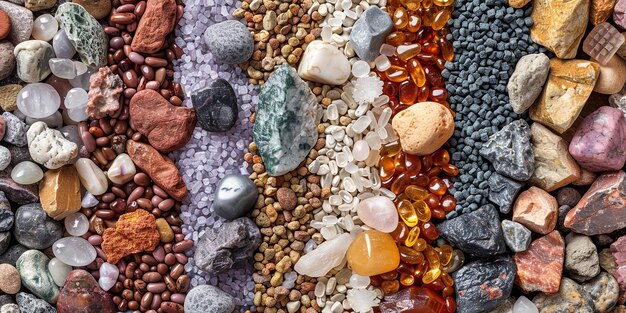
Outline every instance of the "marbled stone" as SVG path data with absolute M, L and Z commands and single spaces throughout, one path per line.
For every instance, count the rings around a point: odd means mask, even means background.
M 391 31 L 393 26 L 392 21 L 389 15 L 376 6 L 369 7 L 355 23 L 350 34 L 350 42 L 355 53 L 363 60 L 369 62 L 373 61 L 380 54 L 379 51 L 386 37 Z
M 21 80 L 30 83 L 35 83 L 44 80 L 51 72 L 48 61 L 55 56 L 52 46 L 45 41 L 37 40 L 28 40 L 17 45 L 14 50 L 16 61 L 17 74 Z
M 331 85 L 342 85 L 347 81 L 351 74 L 351 65 L 346 55 L 335 46 L 333 44 L 319 40 L 316 40 L 309 43 L 300 61 L 298 69 L 298 73 L 300 77 L 306 80 Z
M 28 129 L 28 125 L 27 125 L 15 115 L 9 112 L 5 112 L 1 114 L 6 124 L 6 129 L 5 134 L 3 140 L 8 143 L 15 145 L 19 147 L 27 146 L 27 140 L 26 133 Z
M 565 227 L 564 224 L 565 219 L 567 215 L 571 209 L 571 207 L 567 205 L 560 205 L 558 209 L 558 218 L 556 228 L 558 230 L 563 234 L 568 234 L 571 230 Z
M 19 306 L 16 304 L 7 304 L 0 306 L 0 313 L 20 313 Z
M 32 11 L 39 11 L 52 8 L 57 2 L 57 0 L 25 0 L 24 3 L 25 3 L 25 7 Z
M 11 162 L 11 154 L 8 148 L 4 147 L 5 146 L 0 146 L 0 171 L 7 169 Z M 0 115 L 0 120 L 4 120 L 3 119 Z
M 56 220 L 61 220 L 73 213 L 78 211 L 81 207 L 80 180 L 77 172 L 75 166 L 65 166 L 56 170 L 50 170 L 45 172 L 42 184 L 40 184 L 39 194 L 42 206 L 44 210 L 51 217 Z
M 615 278 L 617 279 L 620 289 L 619 303 L 623 303 L 626 299 L 626 236 L 622 236 L 612 244 L 611 243 L 610 249 L 613 254 L 613 258 L 616 264 Z
M 503 220 L 501 224 L 505 242 L 512 252 L 518 252 L 525 251 L 531 243 L 532 237 L 531 239 L 532 232 L 519 223 L 508 220 Z
M 492 163 L 495 168 L 496 172 L 513 179 L 520 181 L 527 181 L 531 176 L 534 169 L 534 155 L 530 141 L 530 128 L 525 120 L 518 120 L 506 125 L 503 129 L 492 135 L 479 151 L 481 155 Z
M 579 45 L 584 35 L 588 21 L 590 4 L 589 0 L 566 1 L 562 0 L 541 0 L 534 3 L 531 16 L 534 22 L 530 30 L 531 37 L 534 42 L 544 46 L 556 54 L 557 57 L 563 59 L 570 59 L 575 57 Z
M 109 67 L 101 67 L 97 73 L 92 74 L 90 79 L 87 108 L 86 111 L 90 117 L 97 119 L 113 114 L 119 110 L 119 101 L 124 85 L 122 80 L 117 73 L 113 73 Z
M 619 293 L 619 288 L 617 280 L 612 276 L 606 273 L 602 272 L 592 280 L 582 285 L 583 290 L 593 299 L 595 310 L 595 312 L 602 313 L 607 312 L 617 304 Z
M 296 169 L 306 157 L 315 144 L 318 136 L 317 127 L 323 113 L 318 106 L 316 97 L 308 86 L 297 74 L 295 69 L 285 64 L 281 66 L 272 74 L 263 87 L 259 96 L 259 102 L 257 108 L 256 120 L 253 127 L 253 137 L 264 162 L 265 169 L 270 176 L 279 176 Z
M 0 191 L 5 192 L 7 196 L 11 201 L 15 202 L 20 205 L 21 205 L 39 201 L 37 186 L 35 185 L 22 185 L 18 184 L 5 174 L 0 174 Z
M 185 313 L 204 313 L 208 312 L 215 313 L 231 313 L 235 308 L 234 298 L 230 295 L 218 288 L 210 285 L 199 285 L 190 290 L 185 299 L 184 306 Z
M 31 294 L 24 292 L 19 292 L 16 297 L 17 303 L 20 308 L 20 313 L 57 313 L 57 311 L 54 307 L 43 300 L 39 299 Z
M 237 121 L 239 111 L 237 101 L 237 97 L 234 90 L 228 81 L 220 78 L 211 82 L 207 88 L 195 92 L 191 97 L 192 103 L 197 115 L 198 121 L 203 128 L 210 132 L 225 132 L 231 129 Z
M 508 214 L 511 210 L 514 201 L 523 185 L 523 184 L 494 172 L 488 179 L 489 187 L 489 192 L 488 196 L 489 200 L 499 206 L 500 213 Z
M 59 290 L 54 281 L 47 268 L 49 258 L 42 252 L 35 250 L 30 250 L 23 253 L 16 262 L 16 267 L 20 275 L 23 285 L 35 295 L 48 302 L 53 304 L 57 302 L 57 298 L 59 294 Z
M 549 72 L 549 58 L 543 53 L 525 55 L 520 58 L 513 73 L 510 78 L 507 85 L 510 103 L 515 113 L 520 114 L 524 113 L 534 102 L 541 93 Z
M 537 186 L 548 192 L 550 192 L 567 185 L 575 181 L 580 178 L 580 167 L 568 152 L 568 145 L 566 141 L 539 123 L 533 123 L 531 127 L 531 140 L 535 161 L 535 169 L 529 181 L 530 184 Z
M 556 199 L 545 191 L 534 186 L 529 189 L 521 193 L 514 204 L 512 220 L 521 224 L 533 231 L 544 235 L 549 233 L 555 229 L 556 224 L 558 217 L 558 205 Z
M 10 231 L 14 223 L 14 214 L 8 201 L 4 193 L 0 191 L 0 232 Z
M 559 285 L 561 280 L 564 257 L 565 242 L 558 231 L 555 231 L 534 241 L 530 245 L 527 250 L 520 252 L 514 254 L 513 259 L 517 267 L 516 284 L 526 292 L 540 291 L 547 293 L 556 293 L 559 289 Z
M 57 303 L 57 309 L 59 313 L 73 313 L 81 311 L 90 312 L 115 313 L 118 311 L 113 301 L 112 295 L 102 290 L 98 285 L 93 276 L 86 271 L 78 269 L 70 272 L 60 293 Z
M 16 212 L 13 234 L 18 242 L 31 249 L 44 249 L 50 247 L 54 242 L 62 237 L 63 233 L 61 224 L 48 217 L 39 203 L 37 203 L 20 206 Z
M 591 0 L 590 16 L 588 17 L 593 25 L 598 25 L 602 23 L 607 21 L 611 16 L 613 12 L 614 7 L 618 0 Z
M 11 42 L 4 40 L 0 42 L 0 57 L 4 62 L 0 63 L 0 80 L 5 79 L 10 76 L 15 68 L 16 64 L 16 60 L 15 56 L 13 52 L 15 47 Z
M 569 277 L 579 282 L 588 281 L 600 273 L 599 259 L 596 247 L 588 236 L 581 235 L 577 235 L 571 232 L 566 238 L 565 261 L 564 265 L 569 274 Z
M 215 196 L 213 203 L 213 209 L 217 215 L 228 220 L 232 220 L 244 216 L 250 212 L 253 208 L 258 196 L 257 186 L 249 179 L 247 175 L 235 174 L 228 174 L 217 184 Z
M 59 22 L 60 28 L 64 30 L 68 38 L 75 48 L 83 63 L 92 67 L 101 67 L 107 64 L 107 56 L 108 40 L 103 28 L 96 19 L 87 12 L 81 5 L 73 3 L 67 2 L 60 5 L 57 9 L 56 14 L 56 18 Z
M 533 299 L 533 301 L 541 313 L 563 313 L 567 312 L 576 313 L 594 313 L 594 306 L 593 299 L 575 282 L 569 278 L 563 277 L 560 283 L 560 286 L 557 293 L 548 294 L 542 293 L 537 294 Z
M 57 169 L 69 163 L 69 161 L 78 155 L 78 148 L 76 144 L 66 139 L 60 131 L 49 128 L 44 122 L 36 122 L 27 130 L 27 138 L 30 155 L 34 161 L 43 165 L 49 169 Z
M 208 27 L 204 34 L 204 41 L 217 62 L 229 64 L 239 64 L 248 60 L 252 55 L 254 48 L 254 42 L 251 34 L 244 24 L 236 20 L 228 20 L 226 21 L 214 24 Z
M 25 7 L 18 5 L 5 1 L 0 1 L 0 9 L 6 12 L 9 16 L 11 23 L 11 30 L 9 36 L 9 40 L 14 44 L 18 44 L 29 39 L 31 36 L 33 24 L 33 13 Z

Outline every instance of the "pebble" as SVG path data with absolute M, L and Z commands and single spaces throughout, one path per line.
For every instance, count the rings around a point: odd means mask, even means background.
M 582 285 L 583 290 L 593 299 L 595 310 L 595 312 L 602 313 L 610 311 L 618 303 L 619 291 L 619 286 L 617 280 L 611 275 L 604 272 L 601 272 L 597 277 Z
M 6 38 L 9 34 L 11 29 L 11 21 L 8 14 L 4 11 L 0 9 L 0 40 L 2 40 Z
M 559 189 L 556 196 L 557 202 L 560 206 L 566 205 L 570 207 L 574 207 L 578 203 L 581 198 L 581 194 L 576 189 L 569 187 L 565 187 L 560 189 Z
M 119 270 L 117 266 L 106 262 L 102 264 L 99 270 L 99 274 L 100 276 L 98 281 L 99 285 L 104 291 L 108 291 L 114 286 L 118 279 L 119 275 Z
M 172 230 L 168 222 L 163 218 L 159 218 L 155 221 L 157 229 L 159 233 L 161 242 L 165 243 L 173 241 L 175 239 L 175 235 Z
M 29 39 L 31 37 L 33 22 L 33 12 L 23 6 L 14 4 L 6 1 L 0 1 L 0 9 L 7 13 L 10 19 L 11 23 L 11 30 L 8 37 L 11 42 L 15 44 L 18 44 Z
M 580 43 L 585 32 L 588 21 L 590 4 L 589 0 L 566 1 L 560 0 L 550 0 L 543 2 L 534 4 L 532 14 L 533 25 L 530 30 L 530 34 L 534 42 L 542 45 L 555 53 L 558 58 L 565 59 L 570 59 L 575 57 Z
M 600 73 L 594 87 L 593 91 L 598 93 L 611 95 L 620 92 L 626 82 L 626 63 L 623 59 L 616 55 L 615 55 L 604 65 L 600 64 Z
M 57 1 L 58 0 L 26 0 L 24 1 L 26 8 L 34 12 L 52 8 L 52 7 L 56 5 Z
M 27 248 L 22 245 L 18 243 L 13 245 L 12 245 L 1 255 L 0 256 L 0 263 L 6 263 L 15 266 L 17 260 L 24 252 L 28 250 L 28 248 Z M 9 232 L 7 232 L 9 240 L 11 236 Z
M 19 306 L 16 304 L 5 304 L 0 307 L 0 313 L 20 313 Z
M 548 294 L 540 293 L 533 298 L 533 302 L 537 307 L 540 312 L 545 313 L 572 312 L 581 313 L 594 313 L 594 304 L 591 297 L 585 295 L 582 287 L 572 280 L 566 277 L 563 277 L 560 283 L 560 287 L 557 293 Z
M 59 293 L 59 289 L 56 285 L 47 267 L 48 266 L 49 258 L 42 252 L 35 250 L 30 250 L 23 253 L 16 262 L 16 267 L 20 275 L 23 285 L 35 295 L 44 300 L 50 303 L 56 303 Z
M 190 313 L 203 313 L 207 312 L 218 313 L 230 313 L 235 309 L 235 305 L 233 297 L 216 287 L 209 285 L 199 285 L 190 290 L 185 298 L 184 307 L 185 312 Z
M 23 245 L 31 249 L 44 249 L 50 247 L 57 240 L 61 238 L 63 233 L 61 224 L 48 217 L 39 203 L 34 203 L 21 206 L 16 212 L 13 233 L 17 241 Z
M 30 161 L 23 161 L 15 166 L 11 171 L 11 179 L 15 182 L 19 184 L 26 185 L 34 184 L 42 180 L 43 176 L 43 172 L 40 167 L 36 164 Z
M 86 271 L 78 269 L 70 272 L 67 277 L 65 284 L 60 293 L 56 305 L 58 313 L 72 313 L 83 310 L 90 312 L 115 313 L 118 311 L 113 301 L 113 296 L 100 288 L 93 276 Z M 90 299 L 87 301 L 84 299 Z
M 521 224 L 533 231 L 544 235 L 552 232 L 555 228 L 558 217 L 558 205 L 556 200 L 552 195 L 541 189 L 533 186 L 519 195 L 514 205 L 513 212 L 513 216 L 512 220 Z
M 58 30 L 58 23 L 56 19 L 52 15 L 48 14 L 42 14 L 36 18 L 33 24 L 32 37 L 35 39 L 45 41 L 47 42 L 53 39 Z
M 370 6 L 356 22 L 354 25 L 350 34 L 350 43 L 355 53 L 363 60 L 369 62 L 373 61 L 380 54 L 379 51 L 386 37 L 392 30 L 393 25 L 389 14 L 383 11 L 377 6 Z
M 600 273 L 599 259 L 596 247 L 588 236 L 581 235 L 577 235 L 571 232 L 566 238 L 565 260 L 564 267 L 569 272 L 569 277 L 579 282 L 588 281 Z
M 2 259 L 2 255 L 6 252 L 9 247 L 11 243 L 11 232 L 9 231 L 5 231 L 7 232 L 0 232 L 0 259 Z
M 2 146 L 0 148 L 0 171 L 2 171 L 6 169 L 10 164 L 11 160 L 11 156 L 10 152 L 6 147 Z
M 531 243 L 532 237 L 531 239 L 532 232 L 519 223 L 508 220 L 502 220 L 501 224 L 505 242 L 511 251 L 518 252 L 525 251 Z
M 37 40 L 28 40 L 17 45 L 14 50 L 14 53 L 16 61 L 17 74 L 21 80 L 30 83 L 35 83 L 44 80 L 51 72 L 48 61 L 55 56 L 51 45 L 45 41 Z
M 350 234 L 344 233 L 333 239 L 324 242 L 315 249 L 301 257 L 295 265 L 293 269 L 301 275 L 306 275 L 312 277 L 320 277 L 324 276 L 333 268 L 341 264 L 349 247 L 353 240 Z
M 506 252 L 506 245 L 505 240 L 498 218 L 498 212 L 493 205 L 486 205 L 477 210 L 443 222 L 437 226 L 443 237 L 468 255 L 479 257 L 485 257 L 494 256 Z M 473 227 L 467 227 L 467 225 L 473 225 Z
M 347 81 L 351 73 L 351 66 L 346 55 L 336 47 L 330 43 L 317 40 L 309 43 L 301 59 L 298 69 L 298 73 L 300 77 L 306 80 L 331 85 L 342 85 Z M 368 70 L 369 73 L 369 65 Z
M 393 129 L 397 132 L 402 148 L 405 153 L 419 155 L 428 155 L 439 149 L 452 135 L 454 131 L 454 119 L 450 111 L 441 104 L 434 102 L 421 102 L 415 104 L 395 115 L 392 120 Z
M 524 296 L 520 296 L 515 303 L 513 307 L 513 313 L 539 313 L 534 303 Z
M 4 112 L 2 115 L 6 125 L 6 129 L 5 134 L 3 140 L 8 143 L 15 145 L 19 147 L 23 147 L 27 145 L 27 139 L 26 134 L 28 127 L 25 123 L 12 113 L 8 112 Z
M 359 219 L 367 226 L 385 233 L 391 233 L 397 228 L 399 219 L 398 217 L 398 213 L 394 204 L 389 198 L 381 196 L 376 196 L 360 201 L 356 208 Z
M 107 36 L 99 22 L 84 9 L 81 5 L 69 2 L 60 5 L 57 9 L 55 17 L 59 22 L 60 26 L 65 32 L 67 37 L 74 47 L 79 55 L 83 63 L 91 67 L 104 67 L 107 63 L 107 53 L 108 43 Z
M 213 202 L 213 209 L 217 215 L 228 220 L 233 220 L 237 218 L 242 217 L 249 213 L 253 208 L 257 200 L 258 194 L 257 187 L 246 175 L 236 174 L 228 174 L 218 183 Z M 289 210 L 286 206 L 282 208 Z
M 4 292 L 4 293 L 13 295 L 20 291 L 21 285 L 21 281 L 19 273 L 13 265 L 9 264 L 0 264 L 0 291 Z
M 96 258 L 97 254 L 95 248 L 86 240 L 81 237 L 65 237 L 56 241 L 52 246 L 52 250 L 54 254 L 59 260 L 68 265 L 76 267 L 86 266 L 93 262 Z
M 72 2 L 80 5 L 84 7 L 86 11 L 96 19 L 102 19 L 106 17 L 111 11 L 111 0 L 72 0 Z
M 71 59 L 76 53 L 75 49 L 64 30 L 60 29 L 53 37 L 53 43 L 52 43 L 55 54 L 57 58 Z
M 529 180 L 534 170 L 534 155 L 530 139 L 531 134 L 529 126 L 526 121 L 521 119 L 507 125 L 499 131 L 490 137 L 480 150 L 480 155 L 491 162 L 498 173 L 518 181 L 524 181 Z
M 213 81 L 207 87 L 192 94 L 191 99 L 192 103 L 197 115 L 198 121 L 203 128 L 210 132 L 226 132 L 233 128 L 237 122 L 239 110 L 237 100 L 237 96 L 233 88 L 228 81 L 220 78 Z
M 72 267 L 62 262 L 62 261 L 55 257 L 56 258 L 52 258 L 48 264 L 48 269 L 56 285 L 60 287 L 64 286 L 67 275 L 72 271 Z
M 91 194 L 96 196 L 104 194 L 108 188 L 108 182 L 106 177 L 100 168 L 90 159 L 85 158 L 81 158 L 76 161 L 75 165 L 77 170 L 83 187 Z
M 0 106 L 2 110 L 10 112 L 15 110 L 17 107 L 16 102 L 17 96 L 22 88 L 22 86 L 17 84 L 7 84 L 0 87 Z M 12 51 L 9 58 L 14 58 Z
M 56 169 L 68 164 L 71 159 L 75 158 L 78 154 L 78 148 L 76 144 L 64 138 L 63 134 L 57 130 L 51 129 L 43 122 L 37 122 L 29 127 L 27 134 L 27 138 L 31 157 L 34 161 L 43 165 L 49 169 Z
M 109 67 L 103 67 L 92 75 L 93 79 L 88 79 L 87 89 L 89 90 L 86 112 L 90 117 L 98 119 L 113 114 L 119 110 L 120 105 L 119 101 L 124 85 L 123 81 L 117 73 L 113 73 Z
M 45 301 L 36 297 L 31 294 L 25 292 L 21 292 L 17 294 L 16 299 L 18 305 L 20 309 L 20 313 L 57 313 L 57 310 L 51 305 Z
M 110 165 L 109 169 L 107 170 L 106 175 L 114 184 L 118 184 L 122 185 L 132 180 L 136 173 L 136 168 L 134 164 L 130 158 L 127 153 L 122 153 L 117 155 L 117 156 Z
M 7 41 L 0 41 L 0 57 L 4 62 L 0 63 L 0 80 L 7 78 L 11 75 L 16 65 L 16 60 L 13 51 L 15 46 L 11 42 Z
M 146 8 L 139 22 L 131 44 L 131 48 L 134 52 L 150 54 L 155 53 L 165 46 L 166 42 L 166 36 L 173 31 L 176 23 L 177 9 L 177 4 L 175 0 L 155 0 L 146 2 Z M 155 24 L 154 21 L 160 21 Z
M 254 42 L 251 34 L 244 24 L 236 20 L 228 20 L 223 22 L 214 24 L 208 27 L 203 36 L 205 42 L 209 50 L 217 62 L 229 64 L 239 64 L 248 60 L 252 55 L 254 48 Z
M 499 257 L 491 260 L 480 260 L 467 264 L 451 275 L 455 282 L 457 309 L 460 312 L 481 312 L 488 311 L 497 307 L 506 301 L 510 296 L 515 276 L 515 264 L 510 257 Z M 487 293 L 480 291 L 489 288 L 492 292 Z
M 523 56 L 518 62 L 513 73 L 508 82 L 507 86 L 510 103 L 515 113 L 520 114 L 524 113 L 534 102 L 540 94 L 542 90 L 549 73 L 549 58 L 542 52 L 537 54 L 531 54 Z
M 534 240 L 525 251 L 516 253 L 512 256 L 517 268 L 517 273 L 516 284 L 525 292 L 530 292 L 539 291 L 545 293 L 556 293 L 559 289 L 559 281 L 561 280 L 563 269 L 565 243 L 561 235 L 558 231 L 553 231 L 547 235 Z

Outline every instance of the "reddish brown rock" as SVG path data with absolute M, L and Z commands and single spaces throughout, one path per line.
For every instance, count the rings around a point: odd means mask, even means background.
M 597 25 L 607 21 L 612 14 L 617 0 L 592 0 L 591 2 L 590 13 L 589 18 L 592 24 Z
M 174 28 L 176 21 L 177 6 L 175 0 L 148 0 L 145 11 L 140 20 L 131 45 L 132 50 L 136 52 L 147 53 L 149 54 L 158 52 L 164 45 L 166 41 L 166 37 Z
M 168 158 L 163 156 L 155 149 L 149 145 L 131 140 L 129 140 L 126 145 L 128 153 L 134 164 L 147 174 L 153 180 L 156 185 L 164 190 L 175 200 L 182 201 L 187 197 L 188 191 L 186 186 L 178 170 L 173 162 Z
M 0 10 L 0 40 L 5 39 L 9 34 L 11 27 L 11 22 L 9 17 L 7 13 L 2 10 Z
M 7 174 L 2 174 L 0 177 L 0 191 L 4 192 L 9 199 L 10 200 L 20 205 L 27 204 L 40 201 L 39 200 L 37 184 L 25 185 L 18 184 L 11 179 Z
M 520 223 L 533 231 L 544 235 L 549 233 L 555 229 L 556 224 L 558 217 L 558 204 L 555 198 L 545 191 L 539 188 L 533 186 L 519 195 L 513 207 L 513 221 Z
M 567 227 L 578 233 L 589 235 L 606 234 L 622 228 L 626 227 L 626 174 L 621 170 L 606 173 L 598 177 L 587 192 L 586 192 L 578 203 L 567 215 L 564 222 L 565 227 Z
M 196 114 L 192 109 L 174 106 L 157 92 L 149 89 L 145 89 L 136 93 L 130 101 L 129 109 L 131 125 L 138 131 L 147 137 L 149 142 L 153 147 L 163 153 L 167 153 L 183 147 L 190 139 L 196 124 Z
M 60 293 L 56 304 L 57 312 L 62 313 L 90 312 L 107 313 L 113 313 L 117 312 L 112 295 L 102 290 L 92 275 L 84 270 L 73 270 L 68 275 L 65 281 L 63 288 Z
M 579 186 L 588 186 L 592 184 L 597 178 L 597 174 L 588 170 L 581 168 L 581 174 L 579 179 L 571 183 L 574 185 Z
M 98 72 L 91 75 L 90 80 L 89 100 L 87 106 L 86 112 L 91 118 L 99 119 L 116 112 L 120 108 L 119 101 L 120 95 L 123 90 L 123 81 L 119 76 L 111 71 L 109 67 L 101 67 Z
M 615 259 L 616 269 L 614 275 L 620 287 L 620 294 L 618 302 L 622 304 L 625 302 L 626 298 L 626 236 L 622 236 L 616 241 L 611 245 L 610 249 L 613 255 L 614 261 Z
M 107 228 L 103 234 L 103 241 L 101 246 L 107 257 L 107 263 L 115 264 L 123 257 L 131 254 L 146 251 L 153 251 L 160 242 L 160 235 L 157 229 L 155 217 L 144 209 L 139 209 L 133 212 L 121 215 L 116 224 L 116 228 Z
M 512 257 L 517 267 L 516 284 L 522 288 L 526 292 L 540 291 L 546 293 L 556 293 L 559 289 L 563 268 L 565 243 L 561 235 L 558 231 L 552 231 L 551 233 L 532 242 L 528 249 L 522 252 L 517 253 Z

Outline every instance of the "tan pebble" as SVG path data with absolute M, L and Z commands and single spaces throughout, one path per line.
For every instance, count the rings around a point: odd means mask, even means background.
M 163 218 L 160 218 L 156 220 L 156 226 L 158 231 L 160 235 L 161 242 L 167 243 L 172 241 L 174 238 L 174 234 L 168 222 Z
M 600 73 L 595 85 L 593 91 L 603 94 L 609 94 L 607 95 L 618 93 L 626 83 L 626 62 L 615 54 L 609 61 L 606 65 L 600 65 Z
M 412 105 L 407 109 L 399 113 L 393 118 L 392 123 L 393 128 L 398 134 L 402 146 L 402 150 L 406 153 L 418 155 L 425 155 L 433 153 L 443 145 L 452 135 L 454 131 L 454 119 L 451 113 L 447 108 L 436 102 L 423 102 Z
M 15 267 L 9 264 L 0 264 L 0 291 L 9 294 L 15 294 L 20 291 L 21 285 L 21 281 L 19 273 Z

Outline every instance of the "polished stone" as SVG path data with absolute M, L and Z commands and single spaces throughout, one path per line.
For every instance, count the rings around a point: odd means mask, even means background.
M 196 110 L 198 121 L 203 128 L 211 132 L 224 132 L 229 130 L 236 124 L 239 111 L 237 101 L 237 97 L 233 88 L 225 79 L 218 79 L 211 82 L 208 87 L 196 92 L 191 96 L 192 104 Z
M 56 285 L 47 267 L 49 259 L 44 253 L 36 250 L 30 250 L 23 253 L 17 261 L 16 266 L 21 277 L 23 286 L 42 299 L 52 304 L 56 303 L 59 293 L 59 289 Z
M 54 242 L 62 237 L 63 233 L 61 224 L 48 217 L 39 203 L 37 203 L 20 206 L 16 212 L 13 234 L 18 242 L 31 249 L 44 249 L 50 247 Z
M 231 220 L 244 216 L 252 210 L 257 200 L 258 194 L 256 185 L 249 179 L 247 175 L 235 174 L 228 174 L 219 182 L 216 188 L 215 198 L 213 201 L 213 208 L 216 214 L 226 219 Z
M 52 246 L 52 249 L 55 256 L 64 263 L 76 267 L 86 266 L 94 261 L 97 255 L 95 248 L 86 240 L 81 237 L 66 237 L 56 241 Z

